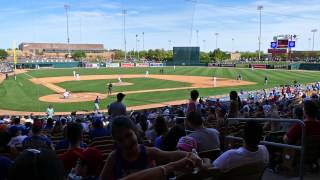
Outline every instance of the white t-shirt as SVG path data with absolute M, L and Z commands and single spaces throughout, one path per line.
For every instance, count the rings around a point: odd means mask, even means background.
M 269 153 L 267 149 L 264 145 L 260 145 L 259 144 L 257 152 L 253 152 L 249 151 L 243 147 L 236 149 L 229 150 L 224 153 L 213 162 L 213 166 L 223 171 L 227 171 L 234 168 L 249 164 L 261 162 L 267 164 L 269 160 Z
M 52 108 L 48 108 L 47 110 L 48 118 L 52 118 L 54 114 L 54 109 Z
M 9 141 L 8 146 L 13 148 L 16 147 L 22 147 L 22 144 L 23 140 L 28 136 L 23 135 L 19 135 L 19 136 L 14 137 Z

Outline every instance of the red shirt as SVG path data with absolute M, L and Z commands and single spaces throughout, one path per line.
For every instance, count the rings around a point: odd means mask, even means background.
M 197 110 L 197 102 L 192 100 L 190 100 L 187 107 L 187 113 L 194 112 L 198 111 Z
M 79 154 L 84 150 L 80 148 L 72 148 L 74 149 L 69 149 L 68 151 L 63 154 L 59 156 L 59 159 L 63 162 L 65 173 L 69 173 L 70 172 L 72 168 L 74 168 L 76 164 L 78 159 L 79 159 L 79 156 L 76 154 Z
M 320 136 L 320 122 L 318 121 L 310 121 L 306 120 L 308 121 L 304 121 L 305 125 L 306 125 L 305 134 L 306 137 L 311 136 Z M 300 139 L 302 134 L 302 130 L 300 125 L 296 123 L 290 128 L 287 134 L 288 140 L 295 143 Z

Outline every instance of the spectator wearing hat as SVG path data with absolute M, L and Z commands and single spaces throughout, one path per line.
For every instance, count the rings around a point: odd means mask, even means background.
M 89 132 L 89 136 L 91 140 L 92 139 L 99 137 L 110 136 L 110 133 L 108 133 L 107 129 L 103 127 L 103 123 L 102 120 L 98 119 L 97 119 L 93 121 L 92 126 L 93 124 L 93 130 L 92 128 Z
M 102 153 L 98 150 L 94 148 L 88 148 L 82 152 L 76 152 L 78 156 L 78 160 L 75 167 L 71 171 L 68 176 L 68 180 L 78 180 L 80 176 L 82 180 L 97 180 L 102 169 L 103 164 L 103 160 Z
M 124 102 L 122 102 L 125 96 L 126 95 L 122 93 L 118 93 L 117 96 L 117 101 L 114 102 L 110 104 L 108 110 L 108 114 L 112 117 L 110 118 L 114 118 L 118 116 L 125 115 L 126 115 L 126 106 L 122 103 Z
M 177 144 L 177 149 L 179 150 L 188 152 L 192 152 L 193 149 L 198 149 L 196 140 L 193 138 L 189 136 L 185 136 L 180 138 Z

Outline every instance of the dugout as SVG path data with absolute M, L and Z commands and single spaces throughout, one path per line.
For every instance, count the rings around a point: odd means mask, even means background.
M 183 66 L 194 66 L 201 65 L 200 60 L 200 47 L 173 47 L 173 63 L 174 65 Z

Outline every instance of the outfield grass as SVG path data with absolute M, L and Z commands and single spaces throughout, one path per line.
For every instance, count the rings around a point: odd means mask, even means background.
M 290 84 L 295 80 L 302 83 L 306 83 L 320 81 L 320 72 L 302 71 L 265 70 L 255 70 L 235 68 L 217 68 L 195 67 L 179 67 L 174 71 L 172 67 L 165 67 L 165 74 L 204 76 L 214 76 L 235 79 L 238 74 L 241 74 L 244 80 L 255 82 L 258 84 L 239 87 L 209 88 L 199 90 L 201 96 L 226 94 L 232 90 L 250 90 L 268 88 L 286 84 Z M 44 111 L 49 104 L 44 102 L 39 102 L 37 98 L 46 95 L 55 93 L 45 87 L 33 84 L 29 81 L 30 77 L 24 74 L 17 75 L 17 82 L 12 79 L 4 81 L 0 86 L 0 109 L 4 109 L 24 111 Z M 36 77 L 73 76 L 72 70 L 76 70 L 81 75 L 110 74 L 144 74 L 147 69 L 150 74 L 159 74 L 159 68 L 112 68 L 110 69 L 58 69 L 32 70 L 27 74 Z M 125 97 L 125 103 L 129 106 L 140 105 L 154 103 L 162 103 L 167 101 L 188 99 L 189 95 L 189 90 L 175 90 L 175 91 L 135 94 L 131 94 Z M 115 87 L 114 91 L 123 91 L 122 87 L 127 91 L 129 87 L 133 90 L 151 89 L 171 87 L 179 87 L 187 85 L 180 82 L 165 81 L 162 85 L 164 81 L 155 79 L 146 80 L 137 78 L 139 79 L 127 79 L 124 81 L 136 81 L 135 86 Z M 78 82 L 66 82 L 59 84 L 64 87 L 81 92 L 87 88 L 87 91 L 100 92 L 105 92 L 106 81 L 87 81 L 84 83 Z M 82 102 L 80 103 L 70 103 L 66 104 L 56 103 L 52 103 L 56 111 L 94 110 L 93 102 Z M 102 101 L 102 107 L 106 107 L 106 105 L 115 100 L 114 96 Z M 267 86 L 263 84 L 265 76 L 268 76 L 269 82 Z
M 113 86 L 113 92 L 135 91 L 141 90 L 160 89 L 168 88 L 187 87 L 191 87 L 192 85 L 193 84 L 166 80 L 155 79 L 149 78 L 132 78 L 134 79 L 129 78 L 127 79 L 123 78 L 122 81 L 125 82 L 131 83 L 134 85 L 122 86 Z M 91 92 L 106 93 L 107 91 L 107 86 L 109 82 L 115 83 L 119 81 L 115 79 L 110 81 L 104 80 L 97 80 L 75 81 L 69 81 L 61 83 L 58 83 L 57 85 L 74 93 L 77 92 Z

